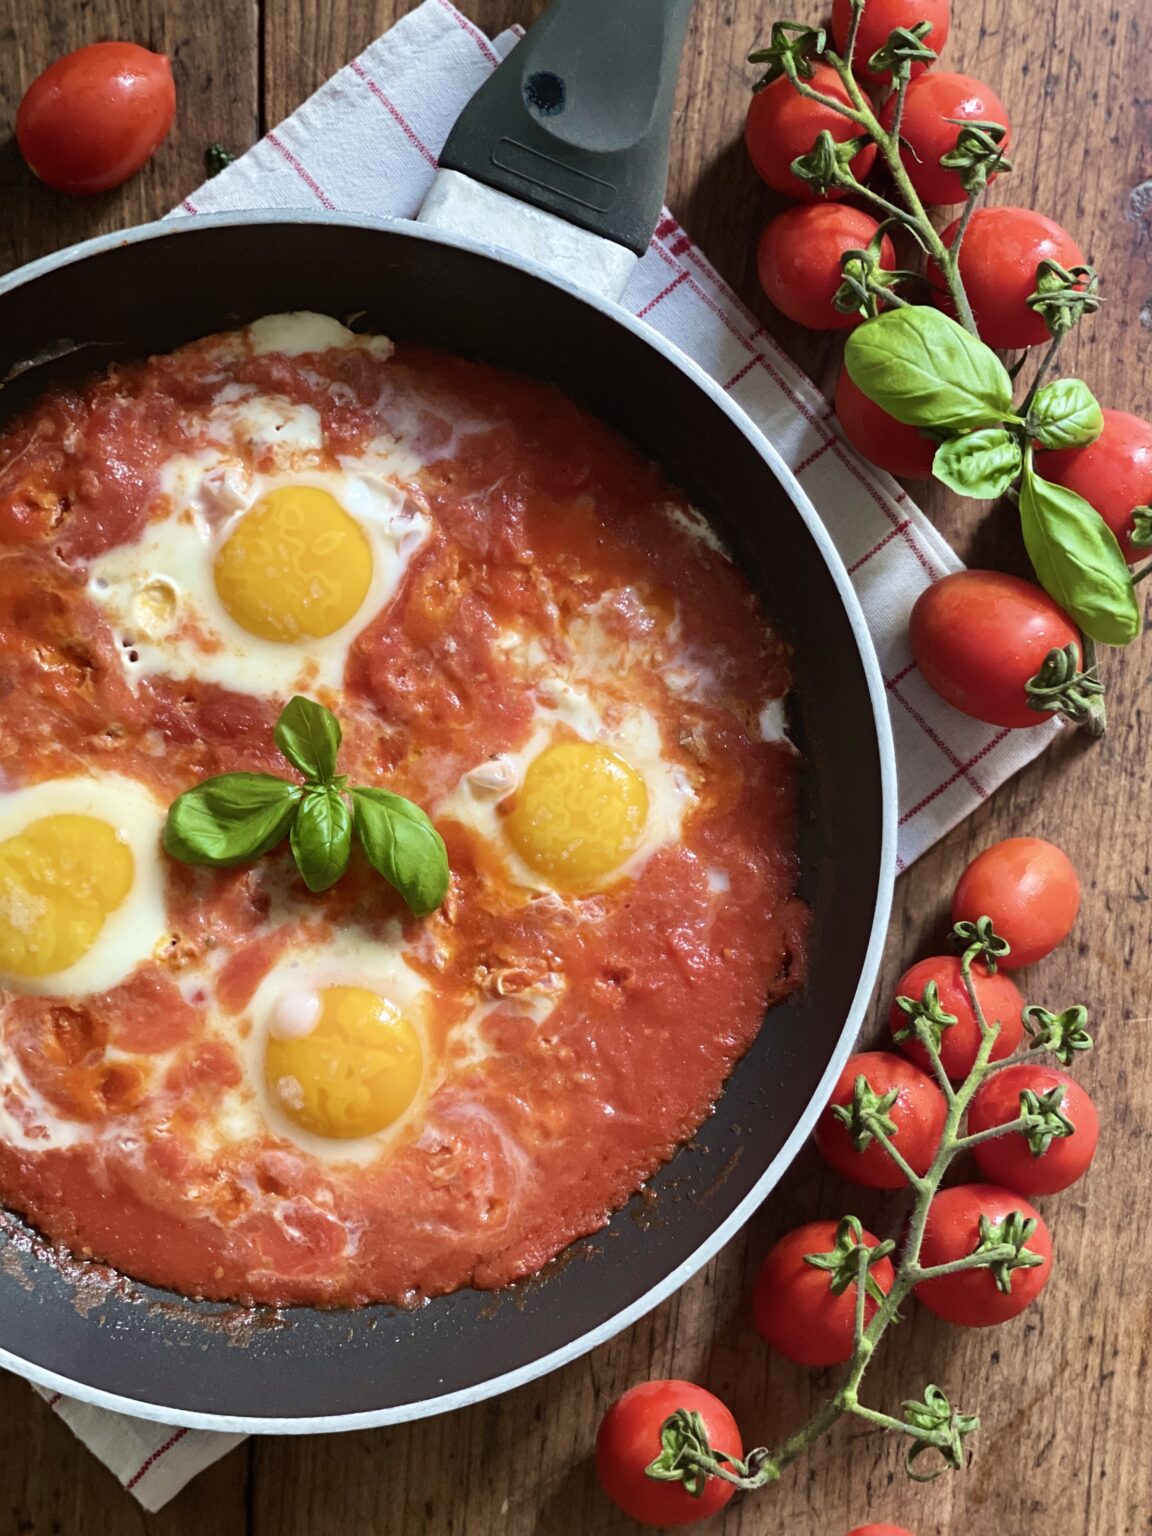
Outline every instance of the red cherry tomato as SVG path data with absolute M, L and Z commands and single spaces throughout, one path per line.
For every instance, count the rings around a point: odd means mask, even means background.
M 848 1533 L 848 1536 L 915 1536 L 915 1534 L 907 1528 L 886 1524 L 870 1524 L 858 1527 Z
M 957 171 L 941 167 L 940 158 L 955 148 L 960 129 L 955 120 L 994 122 L 1010 128 L 1006 111 L 994 92 L 980 81 L 965 75 L 931 70 L 912 81 L 907 89 L 900 130 L 902 142 L 901 156 L 908 175 L 920 199 L 929 206 L 965 202 L 966 196 Z M 881 123 L 888 130 L 893 126 L 896 98 L 892 95 L 881 112 Z M 1003 143 L 1007 146 L 1011 139 L 1010 129 Z
M 1025 837 L 1004 840 L 983 851 L 969 864 L 958 882 L 952 905 L 952 922 L 974 921 L 984 914 L 992 918 L 993 929 L 1012 946 L 1010 955 L 998 963 L 1009 970 L 1034 963 L 1052 952 L 1070 933 L 1080 907 L 1080 884 L 1072 863 L 1058 847 L 1042 839 Z
M 1004 1276 L 1008 1289 L 1002 1291 L 992 1270 L 983 1267 L 923 1281 L 914 1288 L 917 1298 L 934 1314 L 961 1326 L 982 1327 L 1004 1322 L 1018 1315 L 1040 1294 L 1051 1272 L 1052 1245 L 1048 1229 L 1036 1209 L 1016 1193 L 990 1184 L 971 1184 L 949 1188 L 936 1195 L 929 1210 L 920 1257 L 922 1269 L 952 1262 L 973 1253 L 981 1243 L 981 1215 L 997 1228 L 1016 1213 L 1026 1221 L 1035 1219 L 1037 1228 L 1023 1246 L 1043 1259 L 1041 1265 L 1014 1268 Z
M 1040 587 L 1007 573 L 969 570 L 950 574 L 925 589 L 917 599 L 910 618 L 909 639 L 913 656 L 927 683 L 946 701 L 972 718 L 1003 727 L 1029 728 L 1051 718 L 1051 712 L 1035 711 L 1029 706 L 1025 685 L 1040 669 L 1049 651 L 1074 644 L 1079 659 L 1079 632 L 1055 602 Z
M 22 154 L 35 175 L 54 189 L 73 194 L 102 192 L 117 187 L 138 171 L 155 152 L 171 127 L 175 109 L 175 90 L 169 59 L 130 42 L 104 42 L 86 46 L 57 60 L 32 82 L 21 101 L 16 118 L 16 136 Z
M 1075 1128 L 1072 1135 L 1053 1137 L 1046 1148 L 1036 1153 L 1026 1136 L 1018 1131 L 980 1144 L 973 1151 L 981 1172 L 988 1180 L 1025 1195 L 1048 1195 L 1066 1190 L 1084 1174 L 1092 1162 L 1099 1139 L 1099 1117 L 1088 1093 L 1065 1073 L 1055 1068 L 1024 1063 L 995 1074 L 983 1083 L 973 1099 L 968 1114 L 968 1131 L 975 1134 L 1018 1119 L 1021 1112 L 1021 1094 L 1029 1089 L 1039 1098 L 1057 1089 L 1064 1090 L 1058 1107 Z
M 1152 422 L 1125 412 L 1104 408 L 1102 435 L 1087 446 L 1038 453 L 1035 466 L 1040 475 L 1081 495 L 1100 514 L 1116 536 L 1125 558 L 1131 565 L 1149 556 L 1150 550 L 1136 548 L 1131 541 L 1133 508 L 1152 504 Z
M 832 1221 L 814 1221 L 787 1233 L 767 1254 L 754 1289 L 753 1310 L 757 1330 L 770 1346 L 795 1363 L 817 1368 L 848 1361 L 853 1351 L 856 1292 L 854 1283 L 846 1286 L 838 1296 L 833 1289 L 833 1274 L 806 1262 L 806 1256 L 835 1252 L 839 1224 Z M 890 1292 L 895 1277 L 891 1262 L 885 1256 L 871 1265 L 870 1272 L 883 1294 Z M 869 1248 L 877 1247 L 879 1239 L 864 1229 L 860 1241 Z M 874 1315 L 878 1303 L 869 1295 L 864 1303 L 867 1321 Z
M 935 956 L 916 963 L 901 977 L 894 994 L 920 1000 L 929 984 L 935 981 L 940 1008 L 957 1022 L 942 1028 L 939 1053 L 946 1076 L 955 1081 L 962 1081 L 972 1069 L 981 1043 L 980 1028 L 963 982 L 959 956 Z M 991 976 L 978 962 L 972 969 L 974 988 L 986 1019 L 1002 1026 L 992 1050 L 991 1060 L 1000 1060 L 1014 1053 L 1023 1036 L 1022 1012 L 1026 1002 L 1011 978 L 999 971 Z M 909 1059 L 928 1072 L 932 1064 L 919 1039 L 913 1034 L 897 1043 Z M 888 1015 L 893 1036 L 913 1024 L 908 1014 L 893 1001 Z
M 777 190 L 802 201 L 838 200 L 846 194 L 842 189 L 833 189 L 823 195 L 791 173 L 791 161 L 811 151 L 821 130 L 828 129 L 838 143 L 859 136 L 855 124 L 830 108 L 799 96 L 785 75 L 753 94 L 743 132 L 748 152 L 760 177 Z M 850 105 L 846 89 L 829 65 L 816 64 L 810 84 L 820 92 Z M 867 143 L 853 159 L 850 167 L 857 178 L 863 181 L 875 160 L 876 145 Z
M 992 348 L 1015 349 L 1046 343 L 1051 338 L 1042 316 L 1030 309 L 1026 301 L 1037 287 L 1037 270 L 1042 259 L 1053 259 L 1068 269 L 1084 262 L 1083 252 L 1069 234 L 1052 220 L 1031 210 L 1008 206 L 978 209 L 973 215 L 960 250 L 959 270 L 982 339 Z M 959 228 L 959 219 L 942 231 L 943 243 L 950 248 Z M 928 262 L 928 277 L 941 287 L 944 280 L 936 263 Z M 951 309 L 950 302 L 941 297 L 941 307 Z
M 784 315 L 811 329 L 830 330 L 851 328 L 861 322 L 860 313 L 841 314 L 831 302 L 842 281 L 841 256 L 848 250 L 866 248 L 879 228 L 878 222 L 862 211 L 839 204 L 812 203 L 789 209 L 769 222 L 761 235 L 757 255 L 759 279 L 765 294 Z M 881 246 L 881 261 L 885 269 L 895 267 L 895 256 L 891 241 L 884 235 Z
M 884 1113 L 895 1126 L 890 1139 L 918 1175 L 927 1172 L 935 1156 L 947 1113 L 946 1101 L 936 1081 L 910 1062 L 892 1052 L 872 1051 L 850 1057 L 813 1132 L 817 1147 L 831 1167 L 845 1178 L 870 1188 L 902 1188 L 908 1181 L 878 1140 L 871 1138 L 863 1149 L 858 1151 L 848 1127 L 833 1113 L 834 1106 L 852 1106 L 857 1078 L 863 1076 L 877 1099 L 895 1091 L 898 1097 Z
M 872 85 L 889 82 L 890 75 L 873 73 L 867 67 L 868 61 L 887 41 L 892 31 L 898 28 L 911 29 L 917 22 L 931 22 L 931 30 L 925 40 L 938 56 L 942 54 L 950 32 L 950 0 L 868 0 L 858 30 L 854 55 L 853 71 L 858 78 Z M 844 56 L 852 15 L 851 0 L 832 0 L 832 33 L 837 51 Z M 913 78 L 922 74 L 928 65 L 921 61 L 911 64 Z
M 656 1380 L 630 1388 L 610 1406 L 600 1425 L 596 1445 L 596 1470 L 602 1489 L 623 1512 L 641 1524 L 659 1527 L 688 1526 L 708 1517 L 727 1505 L 736 1489 L 719 1478 L 709 1477 L 700 1496 L 689 1494 L 680 1483 L 660 1481 L 647 1476 L 645 1468 L 660 1454 L 662 1424 L 679 1408 L 700 1413 L 712 1449 L 740 1459 L 744 1453 L 737 1424 L 726 1406 L 712 1394 L 688 1381 Z
M 835 409 L 845 438 L 867 460 L 890 473 L 904 478 L 925 479 L 930 477 L 937 444 L 914 428 L 898 421 L 869 398 L 853 381 L 846 368 L 841 367 L 835 397 Z

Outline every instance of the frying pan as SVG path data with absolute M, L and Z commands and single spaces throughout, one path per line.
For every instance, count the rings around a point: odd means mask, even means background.
M 259 213 L 160 223 L 88 242 L 22 269 L 0 283 L 0 377 L 0 419 L 22 408 L 49 386 L 278 311 L 305 309 L 360 318 L 358 326 L 476 358 L 555 383 L 663 467 L 713 522 L 795 651 L 792 731 L 805 756 L 801 817 L 802 893 L 813 908 L 807 984 L 770 1013 L 757 1041 L 735 1070 L 712 1117 L 650 1184 L 656 1201 L 624 1210 L 535 1278 L 495 1294 L 466 1289 L 408 1313 L 391 1307 L 251 1313 L 174 1296 L 59 1262 L 17 1218 L 0 1214 L 0 1364 L 54 1390 L 122 1411 L 190 1427 L 284 1433 L 340 1430 L 411 1419 L 463 1406 L 559 1367 L 623 1329 L 678 1288 L 730 1238 L 771 1190 L 808 1134 L 855 1037 L 871 991 L 888 915 L 894 869 L 895 773 L 883 685 L 863 618 L 841 561 L 813 508 L 776 451 L 723 391 L 678 350 L 611 301 L 489 243 L 406 221 Z M 660 205 L 675 68 L 691 0 L 560 0 L 519 47 L 451 137 L 441 163 L 563 215 L 588 238 L 607 237 L 624 256 L 644 248 Z M 632 72 L 628 111 L 574 114 L 569 129 L 554 103 L 594 102 L 624 73 Z M 551 73 L 542 111 L 524 82 Z M 576 14 L 606 33 L 601 46 L 570 24 Z M 539 166 L 559 166 L 550 189 Z

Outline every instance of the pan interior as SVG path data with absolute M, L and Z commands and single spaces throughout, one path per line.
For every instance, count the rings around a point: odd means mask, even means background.
M 408 1314 L 389 1307 L 253 1316 L 132 1286 L 109 1288 L 65 1275 L 14 1220 L 0 1226 L 0 1362 L 175 1421 L 286 1431 L 406 1418 L 475 1399 L 580 1353 L 681 1283 L 767 1192 L 806 1132 L 811 1101 L 834 1059 L 848 1050 L 871 979 L 870 952 L 891 891 L 887 722 L 878 726 L 862 624 L 822 537 L 738 413 L 651 334 L 539 276 L 415 228 L 292 219 L 277 221 L 209 221 L 161 226 L 47 263 L 0 287 L 0 377 L 30 358 L 46 359 L 12 377 L 0 393 L 0 419 L 32 401 L 48 386 L 280 310 L 309 309 L 356 319 L 356 327 L 434 346 L 553 382 L 658 462 L 714 522 L 795 651 L 794 733 L 807 758 L 801 822 L 802 892 L 813 908 L 809 982 L 772 1012 L 756 1044 L 735 1070 L 714 1115 L 651 1184 L 656 1202 L 634 1200 L 600 1233 L 575 1245 L 537 1278 L 496 1294 L 464 1290 Z

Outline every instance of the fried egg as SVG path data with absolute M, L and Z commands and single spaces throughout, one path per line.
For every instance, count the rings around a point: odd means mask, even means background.
M 160 856 L 160 836 L 166 809 L 139 783 L 113 774 L 95 777 L 51 780 L 0 795 L 0 982 L 17 991 L 72 995 L 102 991 L 122 981 L 167 938 L 163 869 Z
M 238 1030 L 235 1021 L 217 1020 L 222 1035 L 240 1043 L 245 1072 L 245 1085 L 230 1092 L 213 1125 L 202 1127 L 202 1137 L 232 1142 L 271 1133 L 323 1161 L 373 1162 L 421 1112 L 437 1072 L 430 1026 L 432 1000 L 427 985 L 403 957 L 399 923 L 384 940 L 350 927 L 317 943 L 301 943 L 286 951 L 264 975 L 244 1013 L 245 1024 Z
M 689 774 L 665 754 L 658 721 L 641 703 L 601 698 L 558 677 L 543 677 L 535 686 L 532 730 L 521 749 L 496 755 L 468 770 L 437 809 L 437 819 L 459 821 L 496 852 L 515 886 L 579 897 L 636 874 L 657 848 L 677 842 L 685 819 L 698 799 Z

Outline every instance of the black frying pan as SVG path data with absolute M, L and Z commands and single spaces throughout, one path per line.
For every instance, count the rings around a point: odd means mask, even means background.
M 660 1220 L 638 1223 L 628 1208 L 534 1279 L 497 1294 L 461 1290 L 411 1313 L 380 1305 L 353 1312 L 304 1309 L 267 1316 L 180 1298 L 128 1283 L 108 1287 L 83 1270 L 61 1266 L 15 1218 L 0 1214 L 0 1364 L 54 1389 L 123 1411 L 203 1428 L 295 1433 L 382 1424 L 457 1408 L 556 1368 L 618 1332 L 677 1288 L 734 1233 L 773 1187 L 806 1137 L 856 1034 L 872 986 L 889 909 L 894 866 L 895 776 L 884 690 L 864 621 L 842 564 L 811 505 L 770 444 L 702 371 L 641 322 L 526 263 L 411 223 L 253 214 L 157 225 L 90 242 L 26 268 L 0 283 L 0 377 L 22 360 L 42 358 L 0 388 L 0 420 L 27 404 L 49 385 L 282 310 L 311 309 L 342 316 L 363 312 L 359 327 L 446 349 L 554 382 L 659 463 L 714 523 L 795 650 L 794 733 L 806 756 L 801 828 L 802 892 L 813 908 L 808 983 L 772 1013 L 701 1132 L 652 1181 Z M 61 352 L 61 338 L 87 345 Z

